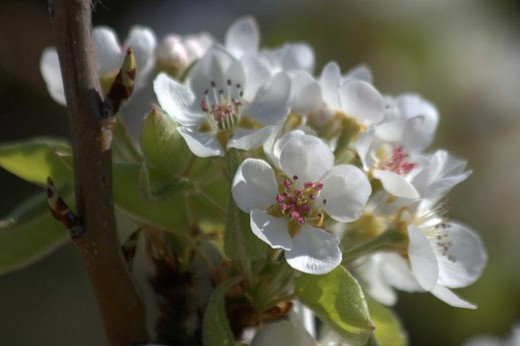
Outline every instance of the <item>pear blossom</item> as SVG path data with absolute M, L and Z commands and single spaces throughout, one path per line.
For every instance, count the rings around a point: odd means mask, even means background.
M 338 247 L 339 242 L 337 237 L 323 229 L 323 221 L 326 215 L 339 222 L 351 222 L 358 218 L 371 192 L 371 188 L 366 177 L 360 169 L 351 165 L 342 165 L 334 166 L 334 157 L 328 146 L 318 138 L 307 134 L 288 139 L 280 150 L 279 167 L 280 173 L 276 174 L 272 167 L 265 161 L 258 159 L 247 159 L 238 168 L 232 184 L 232 195 L 239 208 L 250 215 L 250 226 L 254 234 L 273 248 L 283 249 L 289 265 L 300 271 L 313 274 L 322 274 L 332 271 L 341 261 L 341 253 Z
M 251 66 L 255 64 L 255 59 L 243 63 L 218 46 L 213 46 L 195 65 L 189 75 L 186 84 L 182 84 L 162 73 L 154 80 L 154 91 L 163 110 L 180 125 L 179 131 L 194 154 L 200 157 L 224 156 L 226 148 L 235 148 L 245 150 L 250 150 L 261 146 L 278 124 L 282 122 L 289 111 L 288 102 L 290 87 L 290 81 L 286 74 L 280 73 L 271 78 L 253 71 Z
M 136 88 L 142 87 L 145 83 L 147 75 L 152 71 L 155 59 L 156 37 L 152 30 L 143 26 L 136 26 L 132 27 L 127 39 L 123 45 L 120 44 L 116 34 L 111 28 L 103 26 L 95 27 L 92 33 L 94 42 L 96 57 L 96 63 L 102 86 L 108 87 L 113 79 L 117 74 L 125 57 L 127 48 L 132 48 L 136 59 L 137 69 Z M 52 98 L 58 103 L 62 105 L 66 105 L 65 96 L 57 51 L 54 47 L 48 47 L 43 52 L 40 61 L 40 70 L 49 92 Z
M 465 179 L 471 173 L 465 170 L 465 162 L 450 156 L 444 151 L 439 151 L 431 155 L 423 157 L 423 167 L 411 182 L 427 197 L 417 201 L 402 199 L 389 199 L 388 194 L 382 191 L 374 196 L 372 202 L 378 206 L 368 206 L 366 210 L 375 213 L 379 212 L 379 218 L 383 220 L 398 216 L 398 220 L 391 220 L 392 224 L 399 224 L 408 239 L 407 259 L 396 253 L 380 252 L 365 257 L 359 260 L 357 272 L 365 283 L 369 294 L 382 303 L 392 305 L 397 299 L 391 287 L 410 292 L 430 292 L 438 298 L 455 307 L 475 308 L 475 306 L 459 297 L 449 289 L 464 287 L 471 284 L 480 277 L 487 261 L 487 255 L 481 240 L 471 227 L 459 222 L 447 220 L 444 216 L 446 209 L 442 199 L 451 188 Z
M 380 181 L 386 191 L 398 197 L 413 199 L 419 198 L 419 193 L 411 181 L 420 164 L 409 154 L 417 154 L 430 145 L 438 123 L 438 114 L 434 106 L 416 95 L 405 94 L 395 99 L 387 99 L 387 108 L 385 119 L 380 123 L 374 125 L 370 128 L 356 141 L 355 146 L 366 172 Z

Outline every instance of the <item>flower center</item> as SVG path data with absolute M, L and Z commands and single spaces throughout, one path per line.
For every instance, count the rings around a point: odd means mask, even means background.
M 234 128 L 239 122 L 242 115 L 243 105 L 242 99 L 243 95 L 243 91 L 240 84 L 233 84 L 231 80 L 227 79 L 225 88 L 219 88 L 213 80 L 211 83 L 211 89 L 205 89 L 204 96 L 201 102 L 201 110 L 205 113 L 207 121 L 211 129 L 215 131 L 225 131 Z
M 409 156 L 404 150 L 401 145 L 395 145 L 392 151 L 391 158 L 383 161 L 381 165 L 381 169 L 393 172 L 399 174 L 406 174 L 413 170 L 414 168 L 419 167 L 417 163 L 410 162 L 407 160 Z M 388 155 L 384 153 L 377 156 L 387 157 Z
M 322 204 L 318 205 L 317 201 L 323 187 L 322 183 L 307 182 L 303 184 L 303 189 L 298 189 L 293 182 L 299 178 L 295 176 L 292 178 L 285 178 L 278 188 L 279 192 L 275 198 L 279 212 L 295 224 L 300 226 L 310 221 L 313 225 L 320 226 L 323 220 L 323 214 L 321 208 L 322 205 L 327 203 L 325 199 L 321 200 Z

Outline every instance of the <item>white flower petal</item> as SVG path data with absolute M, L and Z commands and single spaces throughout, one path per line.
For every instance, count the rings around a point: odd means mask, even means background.
M 273 133 L 269 138 L 264 144 L 264 151 L 266 155 L 275 166 L 280 169 L 280 157 L 281 151 L 287 142 L 294 137 L 303 135 L 306 133 L 301 130 L 294 130 L 288 133 L 277 139 L 272 137 L 280 134 L 278 133 Z M 281 126 L 277 126 L 276 129 L 277 132 L 281 132 L 282 128 Z
M 370 69 L 367 65 L 363 64 L 359 64 L 361 65 L 356 66 L 350 70 L 343 76 L 342 81 L 353 80 L 357 80 L 364 81 L 371 84 L 373 79 L 372 77 L 372 73 Z
M 378 122 L 383 119 L 385 108 L 385 101 L 381 94 L 371 85 L 363 81 L 351 80 L 343 84 L 340 88 L 340 97 L 342 109 L 346 114 L 367 125 L 373 124 Z
M 245 54 L 253 54 L 257 52 L 259 47 L 260 35 L 258 26 L 254 18 L 249 16 L 238 19 L 230 26 L 226 34 L 225 41 L 225 47 L 232 55 L 238 58 Z
M 451 245 L 448 251 L 449 257 L 438 254 L 439 268 L 439 278 L 438 283 L 443 286 L 453 288 L 464 287 L 473 283 L 480 277 L 487 262 L 487 255 L 480 237 L 467 226 L 462 224 L 453 222 L 449 224 L 449 241 Z
M 291 109 L 294 113 L 305 115 L 317 109 L 321 104 L 321 90 L 318 84 L 310 74 L 304 71 L 290 71 L 289 75 L 291 82 L 291 94 L 290 99 Z
M 335 235 L 328 233 L 323 230 L 307 225 L 303 225 L 297 235 L 292 239 L 293 245 L 292 250 L 286 250 L 284 254 L 287 261 L 290 266 L 300 271 L 311 274 L 325 274 L 331 271 L 338 266 L 341 262 L 342 257 L 341 252 L 338 247 L 339 241 Z
M 250 223 L 251 229 L 256 236 L 273 248 L 278 249 L 290 250 L 293 246 L 293 243 L 289 235 L 287 220 L 284 218 L 278 218 L 268 214 L 259 209 L 253 209 L 250 213 Z
M 48 90 L 52 98 L 58 103 L 65 106 L 66 102 L 60 67 L 59 60 L 56 49 L 54 48 L 46 48 L 43 52 L 40 61 L 40 69 L 43 78 L 46 84 Z
M 290 345 L 305 346 L 316 346 L 317 342 L 303 328 L 299 328 L 289 321 L 285 320 L 281 320 L 281 321 L 270 323 L 256 334 L 250 345 L 253 346 L 286 346 Z
M 179 127 L 178 130 L 193 154 L 199 157 L 203 157 L 224 156 L 225 152 L 222 148 L 215 135 L 211 133 L 206 133 L 195 131 L 191 129 L 184 127 Z
M 358 168 L 352 165 L 339 165 L 334 167 L 322 180 L 323 188 L 319 196 L 320 200 L 327 200 L 323 207 L 329 216 L 338 221 L 343 222 L 350 222 L 359 218 L 364 207 L 371 193 L 371 186 L 365 174 Z
M 261 146 L 267 140 L 274 130 L 276 126 L 267 126 L 258 130 L 254 130 L 236 129 L 232 138 L 228 141 L 227 148 L 235 148 L 243 150 L 252 150 L 257 148 Z
M 307 182 L 317 182 L 328 172 L 332 169 L 334 162 L 334 157 L 328 146 L 319 138 L 309 135 L 296 136 L 288 141 L 284 146 L 280 155 L 280 167 L 285 174 L 289 177 L 298 176 L 296 184 L 300 186 Z
M 441 285 L 438 285 L 430 292 L 439 299 L 452 306 L 462 308 L 472 309 L 476 309 L 477 306 L 464 300 L 447 288 L 446 288 Z
M 99 26 L 94 29 L 92 34 L 95 46 L 95 52 L 98 69 L 100 75 L 117 72 L 121 66 L 124 56 L 122 49 L 116 34 L 111 28 L 103 26 Z
M 399 96 L 396 101 L 402 113 L 405 115 L 406 119 L 413 120 L 408 122 L 404 132 L 403 145 L 415 151 L 421 151 L 427 148 L 433 140 L 439 120 L 439 115 L 437 110 L 434 105 L 415 94 L 405 94 Z
M 282 122 L 289 111 L 289 106 L 288 106 L 290 91 L 290 78 L 284 73 L 280 73 L 275 76 L 268 83 L 258 90 L 258 92 L 252 102 L 248 111 L 249 115 L 257 119 L 261 123 L 265 125 L 274 125 Z
M 369 296 L 384 305 L 393 306 L 397 301 L 397 295 L 395 291 L 386 280 L 382 272 L 383 268 L 382 266 L 384 258 L 383 254 L 377 253 L 370 256 L 366 256 L 357 261 L 355 267 L 355 274 L 359 277 L 363 287 Z
M 161 73 L 156 78 L 153 85 L 155 94 L 162 109 L 178 123 L 184 126 L 194 126 L 202 120 L 202 114 L 195 113 L 192 107 L 195 99 L 195 96 L 182 85 L 176 81 L 172 79 L 165 73 Z
M 341 107 L 339 96 L 339 91 L 341 76 L 340 68 L 336 62 L 329 62 L 323 69 L 319 79 L 319 83 L 322 90 L 323 100 L 327 105 L 329 107 L 338 111 Z
M 398 197 L 410 199 L 417 199 L 420 197 L 417 191 L 414 186 L 403 177 L 396 173 L 388 171 L 382 170 L 374 170 L 373 175 L 376 178 L 380 180 L 385 190 L 391 194 Z
M 244 89 L 244 98 L 247 100 L 252 100 L 258 91 L 260 87 L 266 83 L 271 77 L 270 72 L 268 68 L 258 57 L 249 55 L 241 58 L 240 60 L 244 73 L 246 82 L 247 80 L 247 85 Z
M 385 252 L 380 254 L 382 258 L 381 263 L 381 271 L 384 277 L 389 284 L 399 290 L 410 292 L 419 292 L 423 291 L 419 284 L 411 272 L 409 262 L 399 254 L 391 252 Z
M 236 60 L 226 51 L 221 46 L 214 45 L 198 60 L 189 74 L 188 78 L 190 87 L 194 94 L 201 99 L 207 89 L 210 93 L 210 98 L 212 94 L 212 81 L 216 84 L 217 91 L 225 88 L 227 79 L 224 74 Z M 243 83 L 243 80 L 232 80 L 233 84 Z
M 369 154 L 370 153 L 370 149 L 374 141 L 375 137 L 375 132 L 373 126 L 364 132 L 355 143 L 354 146 L 358 154 L 363 165 L 364 170 L 367 171 L 372 167 L 372 162 L 373 160 Z
M 442 197 L 457 184 L 465 180 L 471 173 L 471 171 L 465 171 L 467 162 L 453 157 L 447 152 L 443 150 L 438 150 L 433 155 L 424 157 L 424 163 L 420 164 L 422 168 L 418 174 L 413 178 L 412 182 L 422 197 L 430 199 Z
M 232 185 L 232 195 L 238 207 L 245 212 L 248 213 L 255 208 L 265 210 L 271 206 L 275 201 L 275 197 L 277 193 L 277 185 L 273 171 L 270 165 L 263 160 L 255 159 L 245 159 L 239 166 L 234 177 Z
M 375 132 L 376 136 L 384 141 L 389 142 L 401 142 L 403 137 L 403 133 L 405 130 L 405 126 L 406 122 L 401 120 L 386 121 L 386 120 L 375 127 Z
M 439 269 L 436 257 L 430 243 L 419 228 L 414 225 L 408 225 L 408 232 L 409 240 L 408 253 L 409 259 L 413 274 L 422 288 L 427 291 L 431 291 L 436 285 L 439 273 Z
M 314 51 L 308 44 L 304 43 L 288 43 L 277 49 L 273 52 L 276 59 L 282 70 L 286 71 L 295 70 L 303 70 L 307 72 L 312 73 L 314 68 Z

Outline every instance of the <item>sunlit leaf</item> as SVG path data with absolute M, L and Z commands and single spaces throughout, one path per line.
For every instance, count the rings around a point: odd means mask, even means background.
M 346 270 L 342 267 L 338 267 L 329 273 L 324 275 L 318 275 L 302 274 L 296 280 L 296 295 L 299 300 L 310 308 L 322 321 L 326 323 L 337 333 L 351 344 L 356 345 L 364 345 L 367 341 L 370 334 L 373 330 L 374 326 L 370 318 L 369 312 L 366 301 L 361 288 L 353 276 Z
M 367 301 L 371 317 L 376 327 L 374 334 L 377 343 L 382 346 L 406 346 L 408 343 L 406 334 L 399 320 L 394 312 L 390 309 L 385 307 L 370 299 L 367 300 Z
M 15 175 L 27 181 L 41 186 L 45 186 L 47 177 L 52 177 L 55 182 L 60 185 L 64 182 L 72 180 L 72 171 L 58 158 L 56 153 L 60 153 L 71 154 L 70 146 L 66 142 L 53 139 L 43 138 L 37 138 L 31 140 L 4 144 L 0 146 L 0 166 Z

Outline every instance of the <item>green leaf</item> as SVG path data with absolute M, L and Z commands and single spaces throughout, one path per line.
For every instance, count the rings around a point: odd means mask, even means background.
M 173 232 L 178 232 L 186 230 L 188 226 L 188 215 L 185 197 L 182 188 L 175 192 L 170 194 L 168 198 L 155 201 L 151 201 L 141 194 L 139 186 L 140 181 L 141 167 L 139 164 L 126 163 L 115 163 L 113 166 L 113 197 L 116 205 L 132 215 L 136 219 L 161 227 Z
M 57 184 L 61 184 L 66 181 L 70 181 L 73 179 L 71 170 L 57 157 L 56 153 L 60 153 L 71 154 L 70 146 L 66 142 L 53 139 L 41 138 L 37 138 L 28 141 L 8 143 L 0 146 L 0 166 L 17 176 L 29 182 L 42 186 L 46 186 L 46 180 L 50 175 Z
M 295 292 L 298 299 L 307 306 L 324 322 L 329 324 L 331 328 L 348 341 L 355 345 L 364 345 L 367 341 L 370 334 L 373 330 L 374 326 L 370 319 L 369 312 L 366 301 L 361 288 L 353 276 L 346 270 L 340 266 L 329 273 L 324 275 L 317 275 L 303 274 L 296 279 L 296 288 Z
M 394 312 L 371 299 L 367 299 L 367 301 L 371 317 L 376 327 L 374 334 L 377 343 L 382 346 L 406 346 L 408 343 L 406 334 L 399 320 Z
M 190 182 L 186 179 L 180 178 L 172 178 L 164 175 L 154 169 L 149 168 L 144 163 L 141 165 L 140 176 L 140 180 L 139 184 L 141 195 L 149 200 L 149 201 L 154 202 L 165 200 L 186 189 L 191 186 Z
M 235 277 L 223 283 L 214 290 L 209 300 L 205 314 L 203 324 L 203 344 L 207 346 L 230 346 L 235 345 L 234 337 L 229 325 L 225 305 L 225 296 L 229 289 L 238 283 L 242 279 L 239 277 Z
M 239 209 L 236 204 L 233 198 L 229 198 L 226 224 L 224 240 L 224 250 L 226 254 L 230 259 L 244 261 L 248 262 L 265 257 L 268 249 L 267 245 L 256 237 L 250 229 L 250 216 Z M 229 168 L 229 172 L 234 175 L 240 163 L 240 159 L 236 150 L 231 150 L 228 152 Z
M 60 223 L 53 219 L 49 210 L 44 190 L 40 195 L 31 197 L 21 204 L 5 218 L 0 221 L 0 274 L 5 274 L 27 266 L 39 260 L 52 252 L 67 242 L 69 238 L 68 232 Z
M 164 173 L 171 176 L 176 176 L 185 171 L 190 163 L 193 155 L 186 144 L 184 140 L 177 130 L 175 122 L 154 108 L 151 112 L 145 117 L 141 134 L 141 147 L 147 162 L 151 164 L 159 170 Z

